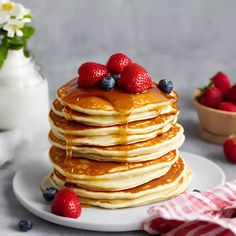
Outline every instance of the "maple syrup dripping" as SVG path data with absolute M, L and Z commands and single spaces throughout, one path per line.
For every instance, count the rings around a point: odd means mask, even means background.
M 68 134 L 65 134 L 66 144 L 66 158 L 71 158 L 73 154 L 72 151 L 72 136 Z M 72 112 L 70 109 L 69 116 L 69 125 L 71 131 L 73 129 L 72 120 Z M 65 109 L 64 107 L 63 109 Z
M 95 109 L 108 110 L 103 108 L 109 107 L 109 105 L 115 109 L 123 119 L 127 120 L 133 109 L 137 106 L 141 107 L 145 105 L 169 102 L 170 100 L 174 100 L 174 97 L 161 91 L 156 87 L 154 87 L 140 94 L 132 94 L 118 88 L 108 91 L 103 90 L 97 87 L 93 88 L 79 88 L 77 84 L 77 79 L 73 79 L 59 89 L 57 93 L 58 97 L 66 104 L 71 104 L 83 107 L 89 109 Z
M 71 158 L 73 154 L 72 151 L 72 136 L 70 135 L 65 135 L 66 145 L 66 158 Z
M 137 107 L 142 107 L 146 105 L 153 104 L 159 104 L 174 103 L 175 99 L 174 97 L 161 91 L 156 87 L 154 87 L 140 94 L 132 94 L 118 88 L 116 88 L 111 91 L 105 91 L 98 87 L 94 88 L 79 88 L 77 82 L 77 78 L 70 81 L 64 85 L 57 91 L 57 95 L 60 100 L 65 104 L 71 104 L 80 107 L 95 110 L 114 112 L 114 110 L 118 113 L 117 115 L 123 125 L 119 125 L 118 135 L 121 143 L 126 145 L 127 141 L 127 129 L 129 121 L 129 118 L 132 113 L 133 109 Z M 67 134 L 66 141 L 66 156 L 71 158 L 72 154 L 71 141 L 71 137 Z M 67 109 L 70 111 L 67 119 L 72 122 L 72 109 Z M 74 130 L 72 124 L 70 130 Z

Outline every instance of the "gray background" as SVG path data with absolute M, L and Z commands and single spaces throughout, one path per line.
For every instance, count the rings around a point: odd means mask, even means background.
M 223 168 L 228 181 L 236 178 L 235 166 L 226 162 L 222 151 L 222 147 L 204 142 L 198 136 L 197 130 L 198 126 L 197 117 L 192 107 L 191 97 L 195 88 L 205 85 L 210 77 L 219 70 L 226 72 L 235 84 L 236 80 L 236 32 L 235 28 L 236 16 L 236 1 L 232 0 L 161 0 L 66 0 L 26 0 L 22 2 L 32 9 L 34 19 L 33 23 L 38 30 L 28 44 L 36 56 L 38 62 L 42 65 L 43 71 L 49 82 L 51 99 L 53 98 L 57 88 L 68 80 L 76 75 L 77 68 L 83 61 L 96 61 L 104 64 L 111 53 L 121 51 L 126 53 L 135 61 L 147 68 L 155 81 L 164 78 L 172 79 L 179 94 L 181 113 L 180 121 L 184 126 L 187 140 L 181 149 L 201 155 L 213 160 Z M 109 235 L 111 234 L 75 230 L 62 227 L 43 221 L 29 213 L 18 203 L 13 194 L 11 186 L 11 182 L 15 169 L 11 163 L 1 167 L 1 186 L 2 190 L 0 205 L 0 219 L 1 231 L 7 235 L 17 235 L 15 226 L 20 218 L 31 218 L 34 222 L 34 228 L 28 235 L 43 235 L 47 234 L 56 235 Z M 113 235 L 146 235 L 142 232 L 136 233 L 117 233 Z

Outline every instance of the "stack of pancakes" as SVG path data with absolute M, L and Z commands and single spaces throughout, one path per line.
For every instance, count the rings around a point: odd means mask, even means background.
M 136 206 L 165 200 L 181 193 L 187 189 L 190 181 L 191 174 L 183 159 L 179 156 L 178 149 L 184 142 L 183 127 L 176 123 L 179 112 L 176 104 L 178 95 L 174 92 L 167 94 L 154 87 L 141 94 L 131 94 L 119 89 L 115 89 L 111 91 L 106 91 L 99 88 L 78 88 L 77 79 L 73 79 L 63 86 L 57 92 L 57 99 L 53 102 L 49 117 L 51 128 L 49 135 L 51 146 L 49 154 L 53 169 L 48 178 L 53 186 L 59 189 L 67 187 L 73 189 L 79 197 L 80 203 L 106 208 L 118 208 Z

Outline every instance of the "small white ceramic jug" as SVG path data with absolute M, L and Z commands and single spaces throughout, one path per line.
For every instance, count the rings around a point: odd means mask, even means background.
M 49 104 L 48 85 L 46 80 L 41 74 L 39 68 L 35 63 L 27 49 L 27 45 L 28 39 L 35 33 L 35 28 L 31 25 L 32 17 L 31 11 L 19 3 L 8 0 L 6 1 L 0 1 L 0 165 L 9 160 L 17 156 L 17 160 L 26 161 L 26 157 L 31 157 L 34 153 L 37 147 L 41 147 L 42 141 L 46 140 L 47 134 L 49 127 L 48 120 Z M 24 155 L 20 155 L 19 151 L 15 154 L 15 150 L 17 146 L 23 147 Z
M 18 50 L 9 50 L 6 60 L 4 62 L 3 66 L 0 70 L 0 130 L 8 130 L 25 127 L 30 128 L 36 125 L 40 125 L 47 122 L 49 107 L 49 100 L 47 80 L 42 76 L 32 57 L 27 57 L 24 55 L 23 48 Z

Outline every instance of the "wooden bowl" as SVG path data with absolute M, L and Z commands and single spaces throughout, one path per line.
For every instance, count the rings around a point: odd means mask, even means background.
M 199 90 L 196 90 L 192 99 L 193 101 L 194 106 L 197 112 L 200 123 L 200 129 L 199 127 L 200 136 L 204 139 L 210 142 L 219 144 L 223 144 L 226 138 L 233 133 L 236 133 L 236 112 L 229 112 L 211 108 L 204 106 L 199 103 L 196 98 L 199 93 Z

